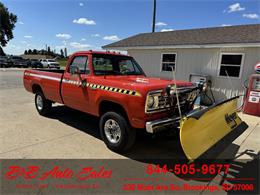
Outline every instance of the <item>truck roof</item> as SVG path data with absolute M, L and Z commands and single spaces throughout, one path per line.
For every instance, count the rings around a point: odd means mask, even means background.
M 107 54 L 111 55 L 124 56 L 128 56 L 129 58 L 129 55 L 123 54 L 119 53 L 121 52 L 107 51 L 97 51 L 89 50 L 87 51 L 79 51 L 74 53 L 77 54 L 102 54 L 107 55 Z

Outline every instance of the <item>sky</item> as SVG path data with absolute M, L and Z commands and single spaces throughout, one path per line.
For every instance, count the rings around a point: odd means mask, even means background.
M 69 54 L 76 51 L 83 50 L 101 50 L 102 46 L 134 35 L 140 33 L 151 32 L 152 28 L 153 0 L 50 0 L 0 0 L 11 12 L 17 15 L 18 21 L 13 32 L 14 37 L 4 49 L 5 53 L 17 55 L 23 54 L 26 49 L 44 49 L 46 44 L 58 52 L 62 48 L 66 47 Z M 235 25 L 260 23 L 260 0 L 242 0 L 238 1 L 224 0 L 157 0 L 156 32 L 185 29 L 226 26 Z

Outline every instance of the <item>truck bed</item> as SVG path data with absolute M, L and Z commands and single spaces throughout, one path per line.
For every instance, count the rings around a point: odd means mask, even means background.
M 40 86 L 41 90 L 44 94 L 46 98 L 54 102 L 63 103 L 62 100 L 61 95 L 61 91 L 60 89 L 63 76 L 64 70 L 60 70 L 40 69 L 30 69 L 24 71 L 24 86 L 26 90 L 35 93 L 36 89 L 38 90 Z

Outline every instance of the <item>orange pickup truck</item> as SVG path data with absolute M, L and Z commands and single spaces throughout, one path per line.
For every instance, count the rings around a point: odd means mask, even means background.
M 27 90 L 35 94 L 35 106 L 40 115 L 47 115 L 51 110 L 52 105 L 57 102 L 78 110 L 100 117 L 99 127 L 102 138 L 106 145 L 111 149 L 118 152 L 123 151 L 131 147 L 135 140 L 137 129 L 145 130 L 149 133 L 155 133 L 162 130 L 169 129 L 178 129 L 180 125 L 180 111 L 184 117 L 193 110 L 194 101 L 202 88 L 189 82 L 172 80 L 167 80 L 156 78 L 148 78 L 135 60 L 131 56 L 110 52 L 85 51 L 83 52 L 77 52 L 70 56 L 67 66 L 65 70 L 46 70 L 42 69 L 34 70 L 25 70 L 24 75 L 24 85 Z

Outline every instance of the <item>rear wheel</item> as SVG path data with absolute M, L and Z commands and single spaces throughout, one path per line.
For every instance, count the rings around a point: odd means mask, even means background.
M 117 152 L 121 152 L 125 151 L 131 147 L 134 143 L 136 135 L 136 133 L 135 129 L 131 128 L 131 127 L 126 119 L 120 114 L 113 112 L 108 112 L 104 114 L 103 115 L 100 120 L 100 124 L 99 124 L 101 136 L 103 140 L 109 149 L 110 149 Z
M 45 116 L 50 112 L 52 106 L 52 102 L 49 100 L 47 100 L 42 92 L 37 92 L 35 95 L 35 105 L 37 110 L 40 115 Z

